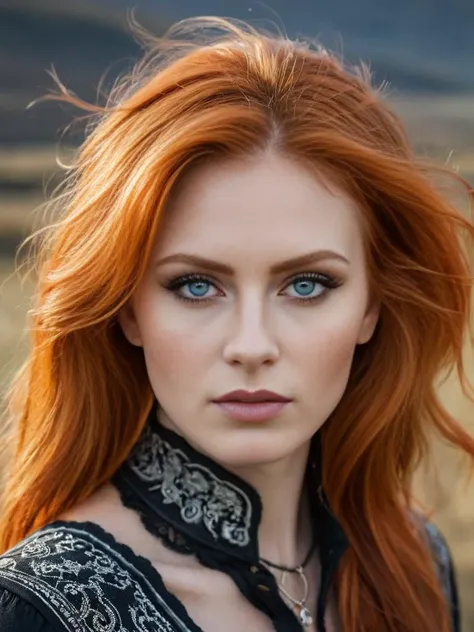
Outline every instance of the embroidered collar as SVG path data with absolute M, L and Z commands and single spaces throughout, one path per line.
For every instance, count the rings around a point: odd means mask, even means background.
M 261 499 L 253 487 L 192 447 L 183 437 L 159 424 L 157 416 L 158 405 L 155 400 L 143 433 L 127 460 L 116 473 L 114 481 L 126 503 L 139 510 L 143 519 L 149 524 L 154 515 L 161 525 L 168 524 L 175 530 L 175 538 L 183 537 L 183 542 L 194 541 L 212 549 L 252 563 L 259 561 L 258 542 L 258 528 L 261 520 L 262 506 Z M 312 512 L 320 548 L 321 563 L 325 566 L 334 564 L 335 553 L 342 555 L 347 545 L 347 540 L 339 524 L 330 511 L 321 484 L 321 452 L 319 439 L 316 435 L 312 451 L 313 462 L 308 465 L 308 475 L 312 480 L 310 487 L 318 492 L 311 495 Z M 160 536 L 165 533 L 161 527 Z
M 132 489 L 148 507 L 151 512 L 155 513 L 187 538 L 192 538 L 211 548 L 218 548 L 252 561 L 258 558 L 257 535 L 261 514 L 261 500 L 256 491 L 248 484 L 193 448 L 188 442 L 176 433 L 160 425 L 156 416 L 155 406 L 140 439 L 132 451 L 125 465 L 119 470 L 120 480 Z

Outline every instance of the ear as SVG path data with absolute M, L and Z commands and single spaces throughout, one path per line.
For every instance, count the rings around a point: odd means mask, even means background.
M 142 343 L 140 331 L 131 302 L 127 302 L 121 309 L 118 314 L 117 319 L 126 338 L 132 345 L 141 347 Z
M 369 303 L 368 307 L 363 319 L 358 337 L 357 344 L 365 344 L 371 339 L 376 327 L 379 318 L 381 306 L 380 300 L 373 298 Z

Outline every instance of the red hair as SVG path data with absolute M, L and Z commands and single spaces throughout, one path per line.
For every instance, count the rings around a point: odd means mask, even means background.
M 474 226 L 433 185 L 437 169 L 415 159 L 400 123 L 371 84 L 366 72 L 347 69 L 337 58 L 316 47 L 259 32 L 244 24 L 215 19 L 183 21 L 163 40 L 154 41 L 139 66 L 114 89 L 106 107 L 90 106 L 63 90 L 61 98 L 100 115 L 80 149 L 64 192 L 56 199 L 63 212 L 43 236 L 38 253 L 38 285 L 31 317 L 31 348 L 25 364 L 14 380 L 8 400 L 15 449 L 5 485 L 1 518 L 1 547 L 3 551 L 91 494 L 117 470 L 140 435 L 153 398 L 141 350 L 127 343 L 117 323 L 117 313 L 132 295 L 145 269 L 169 195 L 188 169 L 204 158 L 241 157 L 270 148 L 335 181 L 357 200 L 363 220 L 370 284 L 383 306 L 372 341 L 356 349 L 351 376 L 344 396 L 322 429 L 324 487 L 332 510 L 351 542 L 337 572 L 336 591 L 344 631 L 448 632 L 448 612 L 427 547 L 410 519 L 412 473 L 426 452 L 432 429 L 474 458 L 474 441 L 441 405 L 434 387 L 439 376 L 455 367 L 467 391 L 461 350 L 470 319 L 471 269 L 467 254 L 474 237 Z M 219 37 L 178 43 L 174 38 L 205 25 L 221 29 Z M 470 186 L 453 174 L 472 200 Z

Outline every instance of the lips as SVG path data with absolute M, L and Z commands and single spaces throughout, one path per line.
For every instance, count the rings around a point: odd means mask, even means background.
M 236 421 L 251 422 L 263 422 L 275 417 L 281 412 L 283 408 L 287 406 L 289 402 L 255 402 L 253 403 L 237 401 L 230 401 L 226 402 L 215 402 L 226 415 Z
M 278 415 L 292 400 L 272 391 L 262 390 L 252 392 L 248 391 L 238 390 L 229 393 L 213 401 L 217 404 L 226 415 L 235 420 L 249 422 L 259 422 L 268 420 Z
M 250 391 L 240 390 L 232 391 L 212 401 L 217 403 L 228 402 L 240 402 L 249 403 L 274 402 L 287 403 L 291 401 L 291 399 L 285 397 L 275 392 L 267 390 Z

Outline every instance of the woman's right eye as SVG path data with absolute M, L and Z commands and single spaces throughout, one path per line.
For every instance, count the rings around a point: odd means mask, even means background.
M 198 275 L 183 275 L 172 280 L 165 286 L 167 290 L 173 293 L 178 299 L 194 303 L 201 303 L 215 297 L 216 295 L 207 296 L 209 295 L 207 293 L 210 287 L 216 287 L 208 278 Z M 188 288 L 184 294 L 183 292 L 184 288 Z

